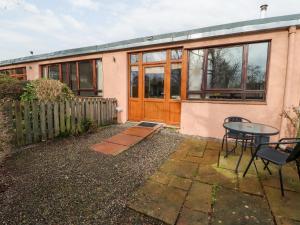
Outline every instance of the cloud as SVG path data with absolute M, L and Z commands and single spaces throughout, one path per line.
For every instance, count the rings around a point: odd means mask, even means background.
M 62 17 L 68 25 L 69 25 L 73 28 L 75 29 L 82 30 L 85 28 L 85 24 L 79 21 L 72 16 L 70 15 L 63 15 Z
M 0 0 L 0 9 L 7 10 L 14 10 L 20 8 L 25 11 L 29 12 L 30 13 L 38 13 L 40 12 L 36 5 L 35 5 L 24 0 Z
M 79 8 L 83 8 L 91 10 L 96 10 L 98 9 L 100 5 L 99 2 L 97 2 L 93 0 L 69 0 L 70 3 L 75 7 Z

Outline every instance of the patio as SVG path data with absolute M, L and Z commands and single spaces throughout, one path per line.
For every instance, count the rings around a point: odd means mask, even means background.
M 238 158 L 238 154 L 224 158 L 223 152 L 220 152 L 221 144 L 219 141 L 209 140 L 203 140 L 194 138 L 186 137 L 177 150 L 162 165 L 155 174 L 150 177 L 142 188 L 135 193 L 129 205 L 130 208 L 163 221 L 168 224 L 186 225 L 209 224 L 300 224 L 300 184 L 295 166 L 293 165 L 284 167 L 283 173 L 285 178 L 284 183 L 286 191 L 286 196 L 282 198 L 280 192 L 279 180 L 277 176 L 277 171 L 275 167 L 271 167 L 272 173 L 271 177 L 263 168 L 263 163 L 257 159 L 256 163 L 258 170 L 258 174 L 253 164 L 246 177 L 242 178 L 242 173 L 245 169 L 250 159 L 249 149 L 242 159 L 238 175 L 234 171 Z
M 258 177 L 253 165 L 245 179 L 241 177 L 240 173 L 244 170 L 249 160 L 249 150 L 245 155 L 240 166 L 239 174 L 234 173 L 236 162 L 238 155 L 231 155 L 225 159 L 220 151 L 220 142 L 212 139 L 203 139 L 179 134 L 171 129 L 163 129 L 121 153 L 115 156 L 107 155 L 93 151 L 89 147 L 126 130 L 131 124 L 107 126 L 95 133 L 74 138 L 72 137 L 32 146 L 17 153 L 5 161 L 0 168 L 0 216 L 2 224 L 118 224 L 135 225 L 139 224 L 156 225 L 176 224 L 181 225 L 208 224 L 275 224 L 300 224 L 300 184 L 294 167 L 286 167 L 283 171 L 285 178 L 286 197 L 282 198 L 280 194 L 279 182 L 275 171 L 273 176 L 269 176 L 266 171 L 261 170 Z M 257 162 L 258 169 L 262 167 L 261 163 Z

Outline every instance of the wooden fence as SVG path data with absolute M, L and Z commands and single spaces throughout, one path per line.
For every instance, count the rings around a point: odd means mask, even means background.
M 40 102 L 36 101 L 28 102 L 13 101 L 8 103 L 9 116 L 12 124 L 12 128 L 15 132 L 16 144 L 19 146 L 35 143 L 53 138 L 70 134 L 76 134 L 84 131 L 84 127 L 92 124 L 94 126 L 102 126 L 116 123 L 117 119 L 117 114 L 116 110 L 117 104 L 117 99 L 110 99 L 100 98 L 77 98 L 71 101 L 59 102 Z

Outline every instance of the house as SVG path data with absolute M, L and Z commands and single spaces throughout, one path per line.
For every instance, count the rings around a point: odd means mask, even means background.
M 222 125 L 224 118 L 233 115 L 243 116 L 253 121 L 270 125 L 281 130 L 280 136 L 288 136 L 289 124 L 281 115 L 282 111 L 292 106 L 299 105 L 300 95 L 300 71 L 298 67 L 300 60 L 300 14 L 290 15 L 245 21 L 184 31 L 128 40 L 107 44 L 60 51 L 14 59 L 0 62 L 0 73 L 10 74 L 21 79 L 36 79 L 41 77 L 61 80 L 69 85 L 72 90 L 80 96 L 95 96 L 112 97 L 117 98 L 120 110 L 119 117 L 119 122 L 134 121 L 156 121 L 172 125 L 179 126 L 182 133 L 207 137 L 222 137 L 224 132 Z

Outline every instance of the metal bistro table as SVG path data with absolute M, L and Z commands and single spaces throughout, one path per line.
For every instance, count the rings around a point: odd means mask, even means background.
M 241 152 L 240 156 L 237 163 L 235 171 L 238 172 L 238 168 L 244 152 L 246 149 L 245 136 L 250 135 L 255 136 L 255 140 L 257 145 L 263 142 L 264 137 L 268 137 L 273 135 L 277 135 L 280 131 L 276 128 L 263 124 L 256 123 L 240 122 L 228 122 L 223 124 L 224 128 L 241 134 L 242 143 Z

